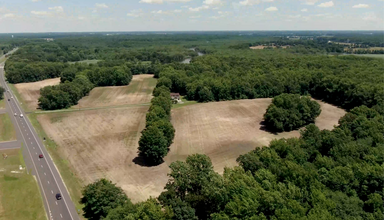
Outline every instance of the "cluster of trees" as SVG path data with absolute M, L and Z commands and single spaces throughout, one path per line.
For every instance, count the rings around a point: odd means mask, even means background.
M 339 126 L 331 130 L 319 130 L 314 124 L 308 125 L 299 138 L 284 139 L 272 141 L 268 147 L 257 148 L 253 151 L 241 156 L 237 159 L 239 166 L 232 168 L 226 168 L 222 176 L 214 171 L 210 158 L 204 155 L 191 155 L 183 162 L 179 161 L 173 162 L 170 166 L 169 180 L 160 196 L 156 199 L 152 199 L 136 204 L 128 202 L 122 202 L 116 208 L 116 200 L 119 196 L 110 196 L 106 189 L 84 194 L 85 200 L 95 201 L 83 210 L 91 210 L 95 213 L 102 213 L 105 219 L 121 220 L 126 219 L 170 219 L 174 220 L 199 219 L 227 220 L 232 219 L 302 219 L 315 220 L 330 219 L 334 220 L 351 219 L 359 219 L 382 220 L 384 211 L 383 201 L 384 195 L 383 189 L 384 183 L 384 118 L 376 111 L 365 106 L 361 106 L 353 109 L 339 120 Z M 100 192 L 108 195 L 99 197 Z M 94 187 L 91 183 L 86 189 Z M 114 191 L 121 195 L 121 190 Z M 105 209 L 109 210 L 106 214 Z
M 175 64 L 164 65 L 157 77 L 160 77 L 159 82 L 168 87 L 173 92 L 178 92 L 185 95 L 187 99 L 201 102 L 274 97 L 283 93 L 290 93 L 304 95 L 310 94 L 315 97 L 348 109 L 362 105 L 371 107 L 383 101 L 384 93 L 384 77 L 382 73 L 384 69 L 384 64 L 381 60 L 358 57 L 345 56 L 339 57 L 315 56 L 303 56 L 274 51 L 241 51 L 237 52 L 232 50 L 232 54 L 215 54 L 198 57 L 189 65 Z
M 270 130 L 279 132 L 284 131 L 291 131 L 297 129 L 314 122 L 316 117 L 320 115 L 321 111 L 320 105 L 315 101 L 311 100 L 309 96 L 301 96 L 297 94 L 282 94 L 273 98 L 272 103 L 267 109 L 266 113 L 264 115 L 265 126 Z
M 94 84 L 89 80 L 87 76 L 81 74 L 77 75 L 71 81 L 65 81 L 65 82 L 55 86 L 48 86 L 40 89 L 40 97 L 38 101 L 39 107 L 44 110 L 53 110 L 67 108 L 73 105 L 76 105 L 81 98 L 85 96 L 94 88 Z
M 163 162 L 163 159 L 167 154 L 169 150 L 169 146 L 173 143 L 173 141 L 175 130 L 173 126 L 170 121 L 171 117 L 171 109 L 172 105 L 169 88 L 168 88 L 157 83 L 157 87 L 154 89 L 153 94 L 154 97 L 151 101 L 151 105 L 148 112 L 146 116 L 146 128 L 142 131 L 142 135 L 139 141 L 139 154 L 145 161 L 147 163 L 151 165 L 157 165 Z

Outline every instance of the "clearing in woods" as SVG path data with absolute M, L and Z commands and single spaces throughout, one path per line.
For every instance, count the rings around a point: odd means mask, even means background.
M 38 107 L 38 99 L 40 96 L 40 89 L 47 86 L 58 85 L 60 82 L 60 78 L 54 78 L 52 79 L 48 79 L 36 82 L 24 83 L 14 84 L 15 87 L 20 95 L 22 100 L 18 100 L 23 104 L 21 105 L 26 105 L 27 110 L 33 111 L 37 109 Z
M 19 165 L 25 166 L 21 152 L 21 148 L 16 150 L 1 150 L 0 154 L 7 154 L 7 159 L 0 158 L 0 220 L 42 220 L 46 219 L 45 213 L 41 196 L 38 187 L 37 182 L 31 174 L 27 174 L 26 170 L 20 170 Z
M 235 161 L 238 156 L 260 146 L 267 145 L 273 138 L 294 137 L 300 136 L 298 131 L 274 135 L 260 129 L 260 123 L 267 107 L 271 103 L 271 99 L 255 99 L 190 105 L 172 110 L 172 121 L 176 130 L 175 143 L 171 146 L 170 151 L 163 164 L 153 167 L 140 166 L 133 161 L 137 155 L 138 141 L 140 137 L 140 133 L 145 126 L 145 116 L 149 106 L 141 106 L 58 113 L 38 114 L 37 118 L 50 139 L 54 140 L 58 146 L 58 154 L 70 164 L 76 176 L 82 180 L 82 184 L 87 184 L 103 177 L 110 179 L 125 190 L 128 196 L 134 202 L 146 200 L 151 196 L 156 197 L 161 193 L 168 179 L 167 175 L 170 163 L 176 160 L 183 160 L 189 155 L 195 153 L 204 153 L 211 157 L 216 171 L 222 172 L 224 166 L 231 166 L 236 165 Z M 321 103 L 323 111 L 319 117 L 317 123 L 319 127 L 331 129 L 345 112 L 342 110 L 327 104 Z
M 172 110 L 172 123 L 175 128 L 175 139 L 165 160 L 169 164 L 174 161 L 183 160 L 189 155 L 197 153 L 209 155 L 216 171 L 222 173 L 225 166 L 231 167 L 237 165 L 236 159 L 239 155 L 244 154 L 258 147 L 266 146 L 274 139 L 295 137 L 299 137 L 299 131 L 286 132 L 275 134 L 265 131 L 262 126 L 263 116 L 267 108 L 271 103 L 272 99 L 268 98 L 264 99 L 242 100 L 198 104 Z M 320 115 L 316 120 L 316 125 L 321 129 L 332 129 L 334 125 L 337 125 L 339 118 L 345 114 L 344 110 L 328 104 L 318 101 L 321 106 L 322 111 Z
M 94 107 L 111 106 L 115 106 L 131 104 L 138 104 L 149 103 L 152 98 L 152 92 L 156 84 L 156 80 L 152 75 L 146 74 L 141 75 L 134 75 L 131 82 L 128 86 L 119 86 L 101 87 L 97 87 L 92 90 L 89 95 L 81 99 L 76 106 L 73 106 L 73 108 L 85 108 Z

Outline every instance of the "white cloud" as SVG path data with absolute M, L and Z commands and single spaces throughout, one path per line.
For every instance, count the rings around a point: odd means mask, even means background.
M 375 13 L 373 12 L 368 12 L 370 13 L 365 13 L 362 17 L 363 20 L 366 21 L 380 21 L 381 19 L 377 17 Z
M 304 8 L 300 11 L 303 12 L 307 12 L 309 10 L 305 8 Z
M 33 2 L 38 2 L 42 0 L 40 0 L 30 0 Z
M 143 15 L 143 13 L 142 9 L 138 9 L 136 10 L 132 10 L 129 12 L 127 14 L 128 17 L 139 17 Z
M 81 16 L 78 16 L 78 20 L 85 20 L 85 17 Z
M 97 3 L 96 2 L 95 7 L 99 9 L 104 9 L 109 8 L 105 3 Z
M 12 13 L 8 13 L 4 15 L 3 18 L 14 18 L 15 16 L 16 15 Z
M 304 4 L 309 5 L 313 5 L 317 2 L 319 1 L 317 0 L 303 0 L 305 1 Z
M 31 14 L 39 16 L 47 16 L 52 15 L 48 12 L 46 11 L 31 11 Z
M 222 4 L 221 0 L 204 0 L 203 4 L 208 5 L 218 5 Z
M 278 11 L 278 8 L 276 7 L 268 7 L 270 8 L 266 8 L 265 11 L 270 11 L 270 12 L 274 11 Z
M 183 3 L 191 1 L 192 0 L 140 0 L 139 3 L 155 4 L 163 4 L 164 2 L 168 2 Z
M 292 18 L 300 18 L 302 16 L 300 15 L 290 15 L 287 17 Z
M 191 16 L 188 18 L 192 19 L 196 19 L 201 17 L 201 15 L 196 15 L 198 16 Z
M 205 5 L 202 6 L 194 8 L 189 8 L 189 11 L 194 12 L 198 12 L 202 10 L 206 10 L 209 9 L 209 6 Z
M 330 2 L 325 2 L 318 5 L 318 7 L 333 7 L 334 5 L 333 1 L 328 1 Z
M 356 4 L 358 5 L 355 5 L 351 8 L 367 8 L 370 6 L 366 4 Z
M 183 11 L 181 10 L 177 9 L 172 12 L 176 13 L 181 13 Z
M 275 0 L 242 0 L 244 1 L 240 1 L 239 4 L 243 6 L 249 6 L 261 3 L 262 2 L 272 2 Z
M 0 7 L 0 13 L 5 13 L 10 11 L 10 10 L 4 7 Z
M 63 7 L 61 6 L 57 6 L 53 7 L 49 7 L 49 10 L 53 10 L 58 13 L 64 12 Z

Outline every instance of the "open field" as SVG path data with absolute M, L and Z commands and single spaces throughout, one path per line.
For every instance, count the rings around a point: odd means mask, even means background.
M 4 150 L 0 151 L 0 155 L 4 153 L 8 155 L 7 159 L 0 158 L 0 220 L 45 220 L 46 218 L 42 200 L 36 181 L 32 175 L 27 174 L 26 170 L 19 171 L 19 165 L 25 166 L 21 153 L 21 149 L 15 150 Z M 19 173 L 12 173 L 12 171 L 21 172 Z
M 264 49 L 270 47 L 272 47 L 274 49 L 278 48 L 275 46 L 269 46 L 259 45 L 257 46 L 253 46 L 249 48 L 252 49 Z M 281 46 L 279 47 L 285 49 L 291 46 L 287 45 L 285 46 Z
M 135 164 L 133 161 L 137 156 L 138 141 L 140 137 L 141 131 L 145 126 L 145 116 L 149 106 L 135 107 L 81 111 L 66 113 L 58 113 L 40 114 L 36 116 L 49 138 L 54 140 L 57 145 L 57 154 L 70 165 L 68 166 L 73 169 L 74 175 L 81 179 L 81 184 L 86 184 L 94 181 L 100 178 L 106 177 L 116 183 L 125 190 L 130 198 L 134 201 L 141 201 L 146 199 L 150 196 L 157 196 L 162 190 L 167 180 L 168 165 L 164 164 L 156 167 L 145 167 Z
M 128 196 L 135 202 L 144 200 L 152 196 L 158 196 L 167 182 L 170 163 L 176 160 L 183 160 L 189 155 L 195 153 L 205 153 L 211 157 L 216 171 L 222 172 L 224 166 L 233 166 L 238 155 L 245 153 L 257 147 L 268 145 L 269 141 L 275 138 L 284 138 L 300 136 L 298 131 L 275 135 L 260 129 L 262 117 L 272 99 L 255 99 L 190 105 L 172 110 L 172 122 L 176 129 L 175 143 L 171 147 L 170 151 L 163 164 L 155 167 L 147 167 L 138 165 L 136 160 L 138 144 L 141 130 L 145 127 L 145 114 L 150 106 L 140 106 L 56 113 L 36 114 L 37 119 L 48 136 L 49 140 L 53 139 L 57 146 L 55 153 L 59 161 L 65 161 L 66 165 L 73 171 L 73 175 L 81 180 L 79 184 L 83 185 L 104 177 L 110 179 L 124 189 Z M 331 129 L 345 112 L 342 110 L 327 104 L 322 104 L 323 112 L 319 117 L 317 124 L 321 128 Z
M 85 97 L 80 100 L 78 105 L 72 107 L 74 108 L 84 108 L 106 106 L 116 106 L 121 105 L 132 104 L 149 103 L 152 98 L 152 92 L 156 84 L 156 80 L 152 75 L 146 74 L 148 75 L 134 75 L 132 80 L 128 86 L 97 87 L 92 90 L 89 95 Z
M 242 100 L 221 102 L 200 104 L 189 106 L 172 110 L 172 122 L 176 130 L 174 142 L 171 147 L 169 152 L 165 159 L 168 165 L 174 161 L 183 160 L 189 155 L 199 153 L 208 155 L 212 160 L 215 170 L 221 173 L 225 166 L 233 166 L 237 164 L 236 159 L 239 155 L 247 153 L 255 148 L 268 145 L 271 140 L 282 138 L 299 137 L 299 131 L 285 132 L 277 134 L 273 134 L 263 130 L 261 123 L 263 120 L 263 116 L 272 99 L 268 98 L 266 99 Z M 321 114 L 316 121 L 316 125 L 321 129 L 332 129 L 334 125 L 337 125 L 339 118 L 345 114 L 345 111 L 328 104 L 320 102 L 322 110 Z
M 351 55 L 365 57 L 377 58 L 381 58 L 384 59 L 384 54 L 348 54 Z
M 0 142 L 7 141 L 16 140 L 16 135 L 14 127 L 10 118 L 8 114 L 4 113 L 6 114 L 0 114 Z
M 24 83 L 14 84 L 14 86 L 17 90 L 20 95 L 21 99 L 20 102 L 24 104 L 21 105 L 26 105 L 26 109 L 33 111 L 37 109 L 38 107 L 38 99 L 40 96 L 40 89 L 46 86 L 52 85 L 56 85 L 60 83 L 60 78 L 52 78 L 54 79 L 49 79 L 41 81 L 28 83 Z

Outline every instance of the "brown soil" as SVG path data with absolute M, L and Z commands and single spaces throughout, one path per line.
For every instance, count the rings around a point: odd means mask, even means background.
M 23 104 L 26 104 L 28 109 L 31 110 L 36 110 L 38 106 L 38 99 L 40 96 L 40 89 L 47 86 L 54 85 L 58 85 L 60 82 L 60 78 L 52 78 L 54 79 L 49 79 L 41 81 L 28 83 L 22 83 L 16 84 L 14 85 L 18 91 L 22 98 L 24 102 Z
M 132 80 L 128 86 L 97 87 L 92 90 L 89 95 L 85 97 L 80 100 L 78 105 L 74 106 L 74 108 L 97 107 L 110 106 L 114 106 L 130 104 L 136 104 L 149 103 L 152 98 L 152 92 L 156 84 L 156 79 L 153 78 L 153 75 L 134 75 Z
M 196 153 L 207 154 L 212 160 L 216 171 L 221 173 L 225 166 L 231 167 L 236 165 L 235 161 L 238 156 L 259 147 L 266 145 L 275 138 L 281 138 L 298 137 L 300 132 L 296 131 L 276 135 L 262 130 L 260 125 L 264 113 L 272 99 L 255 99 L 199 104 L 187 106 L 172 110 L 172 121 L 176 130 L 176 136 L 164 163 L 155 167 L 140 166 L 133 161 L 137 156 L 138 142 L 141 130 L 145 127 L 145 115 L 149 106 L 130 107 L 61 113 L 42 114 L 37 117 L 47 134 L 58 144 L 60 153 L 63 159 L 67 160 L 74 167 L 74 171 L 86 184 L 101 178 L 108 178 L 124 189 L 128 196 L 135 202 L 146 200 L 151 196 L 156 197 L 161 193 L 168 179 L 167 175 L 170 163 L 177 160 L 183 160 L 189 155 Z M 330 129 L 345 112 L 331 105 L 321 103 L 323 110 L 316 123 L 322 129 L 326 128 Z
M 169 164 L 174 161 L 185 159 L 189 155 L 199 153 L 208 155 L 212 160 L 215 170 L 221 173 L 225 166 L 237 166 L 236 159 L 239 155 L 244 154 L 258 147 L 267 146 L 271 140 L 275 139 L 295 137 L 299 137 L 299 131 L 286 132 L 275 134 L 265 131 L 262 126 L 263 116 L 267 108 L 271 102 L 271 98 L 265 99 L 243 100 L 198 104 L 172 110 L 172 122 L 176 130 L 174 142 L 165 160 Z M 337 126 L 339 118 L 345 114 L 345 111 L 331 105 L 318 101 L 321 105 L 322 111 L 321 115 L 316 119 L 316 125 L 321 129 L 332 129 L 335 124 Z
M 168 166 L 165 164 L 155 167 L 144 167 L 136 164 L 132 161 L 137 155 L 138 142 L 140 137 L 140 132 L 145 126 L 145 116 L 149 106 L 96 110 L 65 113 L 43 114 L 38 116 L 37 118 L 49 137 L 55 141 L 59 147 L 59 152 L 63 159 L 67 160 L 75 170 L 73 171 L 87 184 L 101 178 L 108 178 L 123 188 L 129 197 L 135 202 L 144 200 L 152 196 L 158 196 L 167 181 Z

